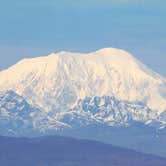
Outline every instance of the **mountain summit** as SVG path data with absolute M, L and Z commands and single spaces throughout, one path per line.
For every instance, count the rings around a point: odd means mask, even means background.
M 157 121 L 159 124 L 159 128 L 165 127 L 166 119 L 163 115 L 166 114 L 166 80 L 158 74 L 149 69 L 127 52 L 119 49 L 111 48 L 105 48 L 95 52 L 84 54 L 86 53 L 81 53 L 65 52 L 53 53 L 45 57 L 41 57 L 30 59 L 24 59 L 8 69 L 1 72 L 0 75 L 0 87 L 1 91 L 0 100 L 0 118 L 1 116 L 0 123 L 5 117 L 9 123 L 12 116 L 5 116 L 10 113 L 12 105 L 17 105 L 15 111 L 21 111 L 23 106 L 19 104 L 20 98 L 26 103 L 26 107 L 33 108 L 29 112 L 28 119 L 20 117 L 23 124 L 28 121 L 30 121 L 30 128 L 44 132 L 66 128 L 70 129 L 93 124 L 102 124 L 111 126 L 118 125 L 130 125 L 132 121 L 141 122 L 148 124 L 152 124 Z M 9 101 L 8 98 L 5 98 L 6 94 L 11 94 L 16 96 L 16 100 Z M 12 126 L 3 122 L 3 126 L 11 130 Z M 21 114 L 15 114 L 15 116 L 24 116 Z

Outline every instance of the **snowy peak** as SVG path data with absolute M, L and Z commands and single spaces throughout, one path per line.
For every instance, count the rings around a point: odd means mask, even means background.
M 105 48 L 98 50 L 95 52 L 96 54 L 110 57 L 118 59 L 122 59 L 120 60 L 125 59 L 134 59 L 134 57 L 126 51 L 120 49 L 112 48 Z
M 105 48 L 94 52 L 85 54 L 81 53 L 67 52 L 63 51 L 55 53 L 51 53 L 50 55 L 44 57 L 40 57 L 29 59 L 24 59 L 19 62 L 15 65 L 8 69 L 7 71 L 14 72 L 21 72 L 32 71 L 36 72 L 41 70 L 41 72 L 48 70 L 49 71 L 55 71 L 58 64 L 76 65 L 78 61 L 79 65 L 81 65 L 85 64 L 86 65 L 92 65 L 93 69 L 91 70 L 98 70 L 96 69 L 101 67 L 99 66 L 108 67 L 115 67 L 117 71 L 121 71 L 121 69 L 124 74 L 126 70 L 134 74 L 140 70 L 142 73 L 147 72 L 152 78 L 155 73 L 149 72 L 152 70 L 150 70 L 133 57 L 132 55 L 125 51 L 120 49 L 110 48 Z M 5 73 L 6 75 L 6 71 L 2 71 L 1 73 Z M 137 73 L 136 77 L 139 74 Z
M 80 53 L 66 52 L 53 53 L 48 56 L 22 60 L 7 70 L 0 73 L 0 88 L 3 90 L 7 90 L 11 89 L 16 91 L 19 94 L 23 96 L 32 104 L 36 104 L 49 112 L 52 108 L 49 108 L 45 102 L 45 98 L 47 98 L 49 105 L 53 103 L 61 105 L 66 105 L 74 104 L 79 99 L 88 96 L 101 96 L 105 95 L 114 96 L 122 100 L 126 100 L 133 101 L 138 100 L 143 101 L 147 101 L 148 106 L 159 111 L 166 109 L 166 104 L 165 99 L 161 94 L 161 88 L 165 89 L 164 83 L 165 85 L 164 79 L 154 72 L 153 72 L 133 57 L 132 55 L 125 51 L 113 48 L 105 48 L 92 53 L 84 54 Z M 70 96 L 66 96 L 67 93 Z M 31 94 L 33 98 L 30 98 Z M 49 98 L 46 96 L 49 95 Z
M 82 53 L 64 52 L 53 53 L 48 56 L 22 60 L 15 65 L 4 71 L 0 72 L 0 89 L 5 92 L 11 90 L 18 95 L 24 98 L 27 103 L 33 108 L 37 108 L 39 119 L 35 124 L 44 119 L 47 119 L 48 123 L 43 122 L 41 128 L 45 129 L 50 128 L 63 127 L 72 128 L 74 122 L 79 126 L 86 124 L 107 122 L 107 124 L 114 124 L 115 121 L 121 124 L 128 124 L 129 121 L 135 120 L 143 122 L 152 121 L 159 118 L 164 125 L 166 120 L 159 117 L 161 113 L 165 112 L 166 108 L 166 84 L 165 79 L 149 69 L 127 52 L 119 49 L 111 48 L 105 48 L 95 52 L 89 53 Z M 107 102 L 109 100 L 103 99 L 103 96 L 111 97 L 108 102 L 114 103 L 114 106 L 111 105 L 98 107 L 95 103 L 96 97 L 103 102 Z M 87 98 L 91 98 L 88 104 L 88 110 L 84 111 L 84 107 L 80 106 L 79 102 L 85 102 Z M 97 115 L 92 112 L 97 110 Z M 116 100 L 112 100 L 113 96 Z M 142 104 L 134 104 L 136 103 L 144 103 Z

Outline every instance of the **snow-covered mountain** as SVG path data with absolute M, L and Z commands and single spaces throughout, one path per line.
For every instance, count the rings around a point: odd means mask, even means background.
M 65 124 L 58 122 L 54 119 L 49 116 L 43 111 L 30 105 L 23 97 L 19 95 L 12 91 L 8 91 L 4 92 L 1 92 L 0 95 L 0 134 L 2 135 L 15 136 L 28 136 L 35 135 L 33 136 L 41 134 L 47 130 L 47 134 L 50 130 L 56 130 L 65 129 L 67 126 Z
M 33 130 L 43 133 L 50 131 L 76 128 L 89 125 L 98 124 L 102 124 L 112 126 L 129 126 L 134 120 L 149 125 L 155 124 L 158 128 L 164 128 L 166 125 L 166 80 L 158 74 L 149 69 L 127 52 L 113 48 L 105 48 L 92 53 L 83 54 L 83 53 L 64 52 L 54 53 L 45 57 L 41 57 L 30 59 L 24 59 L 8 69 L 0 72 L 0 88 L 2 92 L 0 96 L 0 123 L 3 123 L 2 119 L 7 115 L 9 115 L 9 121 L 18 120 L 23 122 L 20 125 L 29 124 Z M 19 128 L 19 123 L 16 125 L 12 123 L 12 125 L 8 125 L 10 130 L 15 126 Z M 10 100 L 5 96 L 9 96 Z M 21 110 L 25 108 L 25 112 Z

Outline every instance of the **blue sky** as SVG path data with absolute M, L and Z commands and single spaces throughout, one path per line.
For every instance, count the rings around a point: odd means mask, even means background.
M 149 66 L 154 70 L 166 76 L 166 1 L 162 0 L 83 0 L 60 0 L 62 1 L 54 0 L 16 0 L 12 1 L 6 0 L 0 0 L 0 68 L 1 70 L 13 64 L 19 60 L 26 57 L 32 57 L 42 55 L 46 55 L 51 52 L 55 52 L 61 50 L 78 51 L 87 52 L 106 47 L 116 47 L 125 49 L 132 53 L 140 60 Z

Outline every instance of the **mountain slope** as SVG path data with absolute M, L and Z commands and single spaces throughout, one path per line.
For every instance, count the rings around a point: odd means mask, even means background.
M 153 146 L 153 153 L 166 156 L 166 150 L 161 151 L 157 146 L 160 147 L 165 144 L 166 112 L 166 82 L 164 78 L 149 69 L 137 60 L 130 54 L 122 50 L 111 48 L 107 48 L 95 52 L 86 54 L 66 52 L 61 52 L 44 57 L 40 57 L 31 59 L 24 59 L 8 69 L 0 72 L 0 134 L 7 136 L 22 136 L 31 137 L 45 135 L 52 135 L 57 134 L 90 139 L 96 138 L 98 140 L 110 143 L 113 138 L 115 144 L 126 147 L 132 147 L 131 141 L 134 145 L 133 148 L 140 151 L 146 152 L 150 152 Z M 114 137 L 114 132 L 117 137 L 123 137 L 123 129 L 130 131 L 126 134 L 131 136 L 130 142 L 121 142 L 118 138 Z M 143 131 L 139 137 L 132 137 L 132 132 L 133 128 L 137 131 Z M 155 134 L 155 141 L 159 141 L 160 145 L 156 144 L 150 147 L 148 143 L 150 142 Z M 98 126 L 102 126 L 103 134 L 105 138 L 97 133 Z M 147 144 L 146 148 L 142 149 L 140 141 Z M 118 131 L 118 134 L 112 130 L 106 129 L 112 127 Z M 147 130 L 141 127 L 137 128 L 137 124 L 142 124 Z M 87 131 L 93 133 L 88 135 Z M 145 139 L 146 132 L 149 133 Z M 92 132 L 92 126 L 95 126 Z M 86 132 L 84 135 L 84 129 Z
M 13 90 L 26 99 L 30 104 L 38 106 L 48 112 L 53 110 L 57 111 L 71 108 L 78 100 L 86 97 L 103 96 L 105 95 L 110 96 L 114 96 L 120 100 L 137 101 L 142 101 L 146 103 L 148 107 L 159 112 L 159 113 L 166 109 L 165 89 L 165 80 L 160 76 L 150 70 L 125 51 L 111 48 L 106 48 L 93 53 L 85 54 L 65 52 L 61 52 L 56 54 L 52 54 L 46 57 L 42 57 L 31 59 L 26 59 L 21 61 L 7 70 L 0 73 L 0 88 L 3 90 Z
M 63 119 L 62 115 L 70 116 L 79 117 L 85 119 L 90 116 L 89 120 L 95 122 L 103 121 L 112 124 L 112 121 L 124 124 L 131 120 L 142 121 L 146 123 L 154 120 L 155 119 L 160 119 L 161 123 L 165 125 L 165 118 L 159 118 L 161 113 L 165 112 L 166 108 L 166 82 L 164 78 L 153 72 L 134 58 L 132 55 L 122 50 L 110 48 L 102 49 L 93 53 L 85 54 L 66 52 L 60 52 L 56 54 L 52 54 L 46 57 L 42 57 L 30 59 L 25 59 L 8 69 L 0 73 L 0 89 L 3 91 L 7 91 L 11 90 L 21 96 L 31 105 L 41 110 L 47 114 L 51 114 L 53 119 Z M 98 110 L 98 114 L 92 113 L 92 108 L 89 110 L 80 107 L 80 102 L 83 101 L 82 105 L 89 100 L 90 97 L 89 106 L 87 106 Z M 90 123 L 84 121 L 81 123 Z M 70 112 L 74 109 L 74 113 Z
M 63 137 L 59 137 L 53 136 L 55 137 L 44 137 L 32 139 L 20 138 L 16 138 L 0 137 L 0 161 L 1 165 L 6 166 L 16 166 L 20 165 L 29 166 L 59 166 L 57 165 L 64 166 L 71 166 L 75 165 L 80 166 L 91 166 L 89 165 L 98 166 L 116 166 L 114 165 L 123 166 L 141 166 L 139 165 L 146 166 L 165 166 L 166 162 L 166 158 L 161 158 L 156 156 L 138 153 L 134 151 L 117 147 L 111 145 L 105 144 L 99 142 L 84 140 L 79 140 L 71 138 Z
M 0 93 L 0 131 L 1 135 L 14 136 L 35 136 L 44 133 L 46 129 L 48 134 L 50 130 L 55 130 L 63 128 L 64 129 L 69 127 L 66 124 L 59 122 L 49 116 L 43 111 L 30 105 L 23 97 L 19 95 L 12 91 L 6 91 Z

